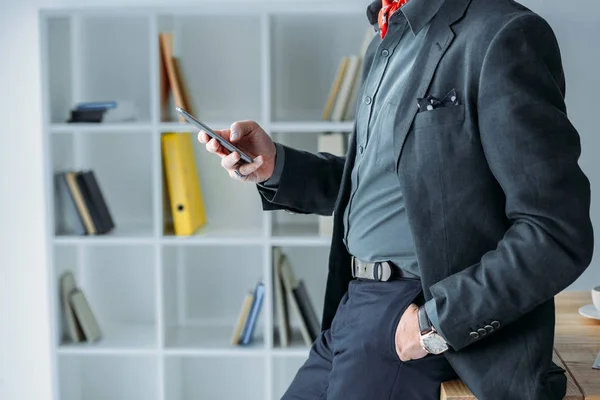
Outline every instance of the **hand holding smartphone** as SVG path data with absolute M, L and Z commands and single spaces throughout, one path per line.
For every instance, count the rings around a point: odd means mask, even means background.
M 176 106 L 176 111 L 182 116 L 189 122 L 198 128 L 206 132 L 209 137 L 213 138 L 218 141 L 220 145 L 230 152 L 237 152 L 240 156 L 240 161 L 247 163 L 252 163 L 253 159 L 231 143 L 218 134 L 213 130 L 209 127 L 203 123 L 199 121 L 190 114 L 181 108 Z

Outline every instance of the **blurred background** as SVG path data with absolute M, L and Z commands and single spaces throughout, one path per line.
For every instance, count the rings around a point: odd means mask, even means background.
M 172 111 L 180 103 L 209 126 L 223 129 L 236 120 L 256 119 L 277 141 L 311 151 L 345 152 L 346 136 L 352 126 L 354 97 L 364 44 L 373 33 L 364 17 L 368 1 L 348 0 L 276 2 L 247 1 L 191 2 L 144 1 L 0 0 L 0 125 L 3 129 L 0 147 L 0 222 L 0 399 L 278 399 L 306 356 L 323 304 L 331 219 L 261 211 L 257 189 L 230 179 L 217 160 L 196 144 L 195 130 Z M 595 106 L 600 80 L 596 70 L 600 57 L 594 40 L 600 33 L 600 3 L 593 1 L 525 0 L 521 2 L 547 19 L 558 37 L 566 73 L 568 114 L 581 135 L 583 151 L 580 163 L 595 189 L 600 181 L 599 141 Z M 596 255 L 588 271 L 567 290 L 588 290 L 600 284 L 600 270 Z M 600 206 L 593 195 L 591 215 L 596 229 L 600 228 Z M 173 160 L 186 160 L 184 168 Z

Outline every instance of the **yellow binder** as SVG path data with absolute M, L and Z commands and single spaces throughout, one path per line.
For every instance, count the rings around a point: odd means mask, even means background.
M 193 151 L 191 133 L 164 133 L 162 137 L 162 143 L 163 163 L 167 190 L 173 221 L 175 236 L 188 236 L 193 234 L 207 222 L 204 204 Z

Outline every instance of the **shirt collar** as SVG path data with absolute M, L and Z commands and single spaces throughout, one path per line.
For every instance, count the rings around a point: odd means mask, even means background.
M 417 35 L 437 13 L 445 0 L 409 0 L 408 3 L 401 7 L 400 10 L 404 14 L 411 29 L 414 35 Z M 381 8 L 382 2 L 381 0 L 375 0 L 367 7 L 367 16 L 370 23 L 377 27 L 378 22 L 377 21 L 378 14 Z

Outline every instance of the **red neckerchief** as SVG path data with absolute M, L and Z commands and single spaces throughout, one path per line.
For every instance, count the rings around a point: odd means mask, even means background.
M 379 13 L 378 18 L 378 22 L 380 29 L 380 33 L 382 40 L 387 33 L 388 21 L 392 14 L 409 1 L 407 0 L 382 0 L 382 7 Z

